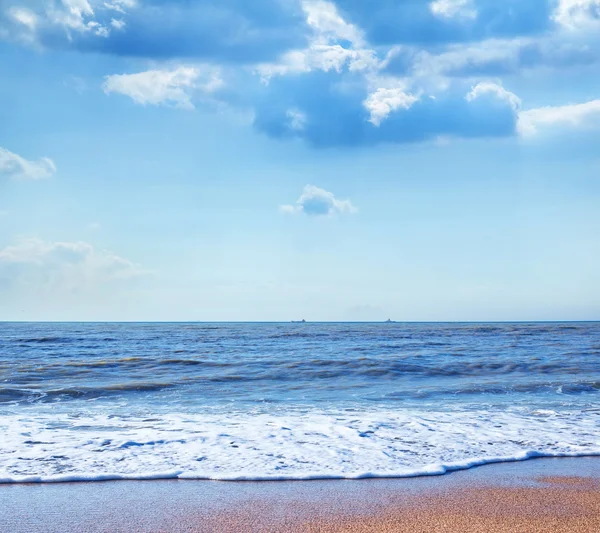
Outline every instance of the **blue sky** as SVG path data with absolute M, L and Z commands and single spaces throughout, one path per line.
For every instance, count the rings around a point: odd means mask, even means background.
M 0 0 L 0 320 L 385 320 L 600 320 L 600 0 L 337 0 L 209 0 Z

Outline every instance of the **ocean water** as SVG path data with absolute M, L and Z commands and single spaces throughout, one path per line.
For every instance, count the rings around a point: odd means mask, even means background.
M 430 324 L 404 323 L 216 323 L 128 324 L 106 323 L 0 323 L 0 482 L 168 478 L 220 479 L 225 480 L 387 477 L 437 474 L 485 463 L 543 456 L 600 455 L 600 323 Z

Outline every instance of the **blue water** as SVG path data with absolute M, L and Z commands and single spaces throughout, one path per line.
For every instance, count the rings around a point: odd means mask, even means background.
M 437 473 L 474 464 L 543 455 L 580 455 L 600 453 L 600 323 L 470 324 L 340 323 L 190 324 L 112 324 L 108 323 L 64 324 L 4 323 L 0 325 L 0 430 L 6 436 L 0 443 L 0 479 L 5 481 L 167 477 L 230 479 L 391 476 Z

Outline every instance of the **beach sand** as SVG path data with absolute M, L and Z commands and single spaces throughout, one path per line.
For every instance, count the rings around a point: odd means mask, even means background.
M 188 532 L 399 532 L 424 533 L 549 532 L 600 533 L 600 458 L 578 458 L 574 459 L 541 459 L 522 462 L 490 465 L 447 475 L 425 478 L 274 482 L 147 481 L 12 485 L 0 485 L 0 531 L 13 533 Z

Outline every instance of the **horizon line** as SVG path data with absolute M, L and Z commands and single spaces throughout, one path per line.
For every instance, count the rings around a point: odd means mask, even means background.
M 390 320 L 313 320 L 300 320 L 185 320 L 70 320 L 0 320 L 0 324 L 8 323 L 73 324 L 96 324 L 100 323 L 109 324 L 391 324 L 507 324 L 530 324 L 553 323 L 600 323 L 600 319 L 588 319 L 514 320 Z

